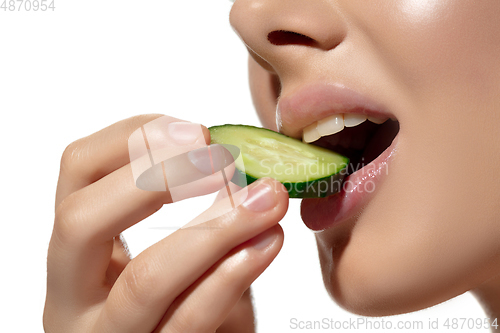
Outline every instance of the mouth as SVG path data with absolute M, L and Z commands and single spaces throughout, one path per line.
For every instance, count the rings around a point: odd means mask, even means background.
M 301 205 L 301 216 L 303 221 L 309 229 L 317 232 L 325 230 L 354 216 L 359 216 L 359 213 L 374 195 L 382 181 L 388 173 L 388 163 L 394 152 L 396 139 L 399 132 L 399 121 L 390 119 L 381 119 L 363 120 L 363 115 L 357 115 L 358 125 L 352 126 L 354 116 L 348 116 L 348 126 L 336 133 L 323 135 L 311 143 L 344 155 L 350 159 L 345 178 L 340 193 L 325 198 L 311 199 L 303 199 Z M 304 141 L 313 139 L 318 136 L 318 131 L 324 130 L 321 120 L 316 125 L 316 133 L 311 133 L 315 128 L 310 126 L 302 132 Z M 325 121 L 333 121 L 329 119 Z
M 395 116 L 386 112 L 377 104 L 344 87 L 320 86 L 306 89 L 291 97 L 282 99 L 277 116 L 278 120 L 284 131 L 297 137 L 301 135 L 304 142 L 322 147 L 345 156 L 350 159 L 342 187 L 340 192 L 325 198 L 303 199 L 301 206 L 301 217 L 307 227 L 315 231 L 322 231 L 360 214 L 363 208 L 376 193 L 379 186 L 388 173 L 389 163 L 393 156 L 396 149 L 400 127 L 399 122 Z M 310 124 L 302 128 L 298 125 L 292 125 L 302 123 Z
M 384 152 L 391 144 L 399 132 L 399 123 L 397 120 L 379 116 L 370 116 L 360 113 L 350 113 L 346 114 L 336 114 L 320 120 L 303 129 L 302 141 L 319 146 L 348 157 L 350 161 L 346 174 L 348 176 L 367 166 Z

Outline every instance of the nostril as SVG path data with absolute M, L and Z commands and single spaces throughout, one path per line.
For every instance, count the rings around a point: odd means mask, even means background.
M 280 31 L 274 31 L 268 34 L 267 38 L 271 44 L 276 45 L 298 45 L 313 46 L 317 44 L 315 40 L 309 37 L 295 32 L 279 30 Z

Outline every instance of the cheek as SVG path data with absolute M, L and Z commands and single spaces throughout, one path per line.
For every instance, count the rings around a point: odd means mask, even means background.
M 495 0 L 476 1 L 472 0 L 457 1 L 453 0 L 418 0 L 384 1 L 354 1 L 348 3 L 356 24 L 360 27 L 388 69 L 400 83 L 404 84 L 411 93 L 414 102 L 422 103 L 429 102 L 429 98 L 438 99 L 445 95 L 462 96 L 465 90 L 467 97 L 474 95 L 479 99 L 490 96 L 497 91 L 500 47 L 500 26 L 498 19 L 500 12 L 500 2 Z
M 500 164 L 500 141 L 497 134 L 500 127 L 499 92 L 500 84 L 500 2 L 495 0 L 478 1 L 412 0 L 394 2 L 350 0 L 343 3 L 364 41 L 369 41 L 369 54 L 376 54 L 381 66 L 402 89 L 403 97 L 408 107 L 401 110 L 400 154 L 390 170 L 390 176 L 365 211 L 349 227 L 317 235 L 325 283 L 330 292 L 341 305 L 353 312 L 368 315 L 385 315 L 413 311 L 436 304 L 473 288 L 498 271 L 500 252 L 500 214 L 498 210 L 500 179 L 495 166 Z
M 271 73 L 263 68 L 251 57 L 249 59 L 249 77 L 250 89 L 254 106 L 261 122 L 264 127 L 272 130 L 277 131 L 276 111 L 277 101 L 280 91 L 280 84 L 278 76 Z

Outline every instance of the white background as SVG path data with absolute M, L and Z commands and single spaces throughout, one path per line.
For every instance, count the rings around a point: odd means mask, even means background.
M 55 12 L 0 11 L 0 80 L 2 207 L 0 243 L 2 257 L 0 293 L 0 332 L 41 332 L 46 273 L 46 254 L 54 216 L 54 200 L 60 157 L 65 147 L 71 142 L 127 117 L 145 113 L 163 113 L 209 126 L 227 123 L 259 124 L 252 107 L 247 84 L 246 49 L 229 26 L 228 15 L 231 4 L 228 0 L 161 1 L 97 0 L 75 1 L 55 0 Z M 285 244 L 281 253 L 266 272 L 253 285 L 259 332 L 297 332 L 290 328 L 290 320 L 355 319 L 359 318 L 342 310 L 329 298 L 322 284 L 313 234 L 301 222 L 297 200 L 292 200 L 290 210 L 281 224 L 285 230 Z M 166 220 L 183 224 L 209 206 L 212 198 L 201 198 L 166 206 L 156 214 L 127 231 L 125 236 L 134 255 L 167 235 L 169 231 L 155 228 L 166 225 Z M 471 295 L 466 294 L 443 304 L 415 313 L 385 319 L 395 323 L 399 320 L 422 320 L 426 327 L 429 320 L 464 317 L 479 318 L 485 315 Z

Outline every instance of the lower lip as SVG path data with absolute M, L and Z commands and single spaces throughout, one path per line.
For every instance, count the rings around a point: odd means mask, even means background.
M 396 136 L 392 143 L 386 150 L 370 163 L 347 177 L 340 193 L 325 198 L 303 199 L 301 205 L 301 212 L 302 220 L 309 229 L 316 231 L 321 231 L 329 228 L 351 218 L 361 211 L 361 210 L 375 194 L 377 189 L 388 172 L 389 163 L 396 149 L 398 136 Z

